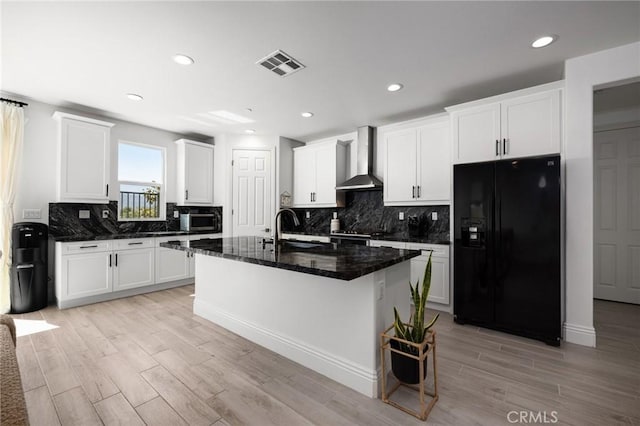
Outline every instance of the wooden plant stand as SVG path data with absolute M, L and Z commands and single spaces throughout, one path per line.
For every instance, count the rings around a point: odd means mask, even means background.
M 388 334 L 393 329 L 393 325 L 381 333 L 380 338 L 381 342 L 380 346 L 382 367 L 382 401 L 410 414 L 421 420 L 426 420 L 438 399 L 437 383 L 436 354 L 436 332 L 432 330 L 428 330 L 423 342 L 419 344 L 407 341 Z M 420 382 L 416 385 L 403 383 L 399 381 L 390 388 L 388 393 L 386 379 L 387 373 L 385 352 L 387 350 L 394 352 L 413 359 L 418 360 L 419 366 Z M 404 406 L 397 402 L 390 399 L 393 393 L 401 387 L 403 386 L 418 392 L 420 404 L 419 411 L 416 411 Z M 433 393 L 426 391 L 425 387 L 424 368 L 424 360 L 430 353 L 433 365 Z M 394 349 L 389 345 L 392 340 L 414 347 L 418 353 L 417 356 Z M 427 403 L 424 396 L 431 396 L 431 400 Z

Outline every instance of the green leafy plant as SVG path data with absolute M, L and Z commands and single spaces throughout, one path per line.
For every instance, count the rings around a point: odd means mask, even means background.
M 411 295 L 415 307 L 415 311 L 406 325 L 401 319 L 396 307 L 394 307 L 394 327 L 396 337 L 414 343 L 422 343 L 428 330 L 434 325 L 439 317 L 438 313 L 425 325 L 424 316 L 425 318 L 425 308 L 431 284 L 431 272 L 432 264 L 430 255 L 426 266 L 422 284 L 422 292 L 419 288 L 419 282 L 416 283 L 415 287 L 409 282 Z M 401 344 L 401 350 L 405 352 L 414 352 L 416 349 L 405 344 Z

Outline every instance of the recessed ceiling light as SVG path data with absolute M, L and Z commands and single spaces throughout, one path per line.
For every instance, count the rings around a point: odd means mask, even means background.
M 194 61 L 191 57 L 181 54 L 177 54 L 173 56 L 174 63 L 175 62 L 181 65 L 190 65 L 194 63 Z
M 129 100 L 136 101 L 142 101 L 143 99 L 144 98 L 140 95 L 132 93 L 129 93 L 126 95 Z
M 245 133 L 250 134 L 254 134 L 256 131 L 253 129 L 247 129 L 246 128 Z
M 301 116 L 305 118 L 309 118 L 314 116 L 315 115 L 311 112 L 305 112 L 301 113 Z
M 557 40 L 557 36 L 553 36 L 547 35 L 549 36 L 544 36 L 539 38 L 532 42 L 531 46 L 534 48 L 540 48 L 545 47 L 549 45 L 556 40 Z
M 401 90 L 403 87 L 403 85 L 398 83 L 391 83 L 387 88 L 387 90 L 391 92 L 395 92 Z

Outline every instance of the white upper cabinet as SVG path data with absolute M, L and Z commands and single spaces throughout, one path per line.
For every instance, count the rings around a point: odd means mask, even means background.
M 106 122 L 60 112 L 56 112 L 52 115 L 59 122 L 57 174 L 57 202 L 76 202 L 105 203 L 109 201 L 110 155 L 110 129 L 114 124 Z
M 346 147 L 336 140 L 294 148 L 294 178 L 293 201 L 294 207 L 335 207 L 343 205 L 345 195 L 336 191 L 336 186 L 346 180 L 345 166 L 346 152 Z
M 423 120 L 407 125 L 403 125 L 399 130 L 383 129 L 385 145 L 385 175 L 383 191 L 385 205 L 413 205 L 446 204 L 450 202 L 450 185 L 451 171 L 450 148 L 450 125 L 448 117 L 435 119 Z
M 213 206 L 213 164 L 214 146 L 209 144 L 183 139 L 176 141 L 177 147 L 177 205 Z
M 454 163 L 467 163 L 561 153 L 561 94 L 562 82 L 556 82 L 487 99 L 447 108 L 451 115 Z

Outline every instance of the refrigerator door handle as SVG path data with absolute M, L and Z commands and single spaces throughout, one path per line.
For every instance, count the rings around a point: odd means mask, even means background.
M 16 269 L 27 269 L 34 268 L 34 264 L 21 264 L 16 266 Z

